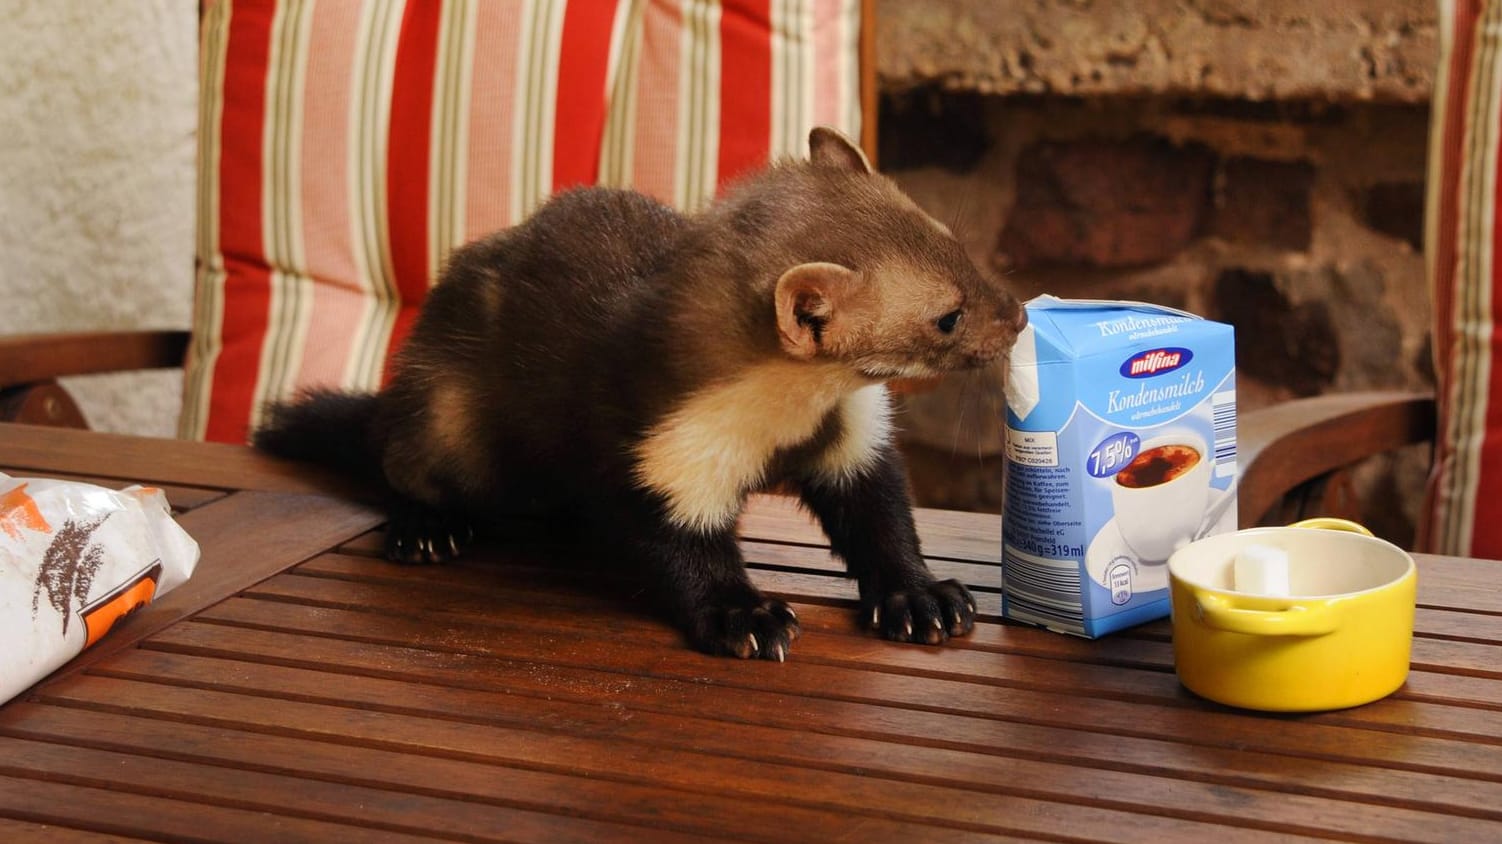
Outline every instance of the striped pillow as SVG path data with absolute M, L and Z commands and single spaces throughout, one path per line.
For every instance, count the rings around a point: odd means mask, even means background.
M 1438 388 L 1439 423 L 1421 550 L 1502 560 L 1502 332 L 1502 267 L 1496 260 L 1502 229 L 1497 228 L 1499 197 L 1498 151 L 1502 137 L 1497 125 L 1502 91 L 1495 83 L 1502 71 L 1502 3 L 1483 0 L 1440 0 L 1440 59 L 1433 102 L 1426 240 L 1435 315 L 1434 347 Z
M 633 187 L 687 210 L 700 206 L 729 180 L 773 157 L 804 154 L 807 132 L 815 124 L 835 125 L 855 137 L 859 131 L 859 0 L 208 0 L 202 20 L 197 289 L 180 435 L 243 443 L 263 404 L 311 386 L 375 389 L 448 251 L 476 236 L 518 222 L 554 191 L 588 182 Z

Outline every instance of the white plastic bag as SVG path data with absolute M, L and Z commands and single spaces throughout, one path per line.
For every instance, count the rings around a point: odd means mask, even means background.
M 188 580 L 199 558 L 199 546 L 172 518 L 164 492 L 156 488 L 133 486 L 117 492 L 90 484 L 43 479 L 13 478 L 0 472 L 0 703 L 7 701 L 93 644 L 124 616 Z

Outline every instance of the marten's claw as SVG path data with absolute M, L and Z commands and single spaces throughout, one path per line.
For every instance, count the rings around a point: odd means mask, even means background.
M 458 557 L 473 537 L 473 531 L 462 518 L 418 506 L 392 507 L 385 537 L 385 551 L 387 558 L 395 562 L 411 565 L 424 565 L 445 563 Z
M 801 633 L 796 613 L 783 602 L 775 599 L 765 599 L 749 606 L 724 606 L 707 609 L 699 613 L 694 621 L 690 634 L 699 648 L 713 654 L 731 655 L 743 659 L 759 658 L 781 662 L 785 661 L 791 644 Z
M 914 589 L 893 591 L 862 610 L 872 628 L 893 641 L 941 644 L 952 636 L 964 635 L 973 629 L 976 609 L 973 598 L 965 587 L 956 580 L 944 580 Z

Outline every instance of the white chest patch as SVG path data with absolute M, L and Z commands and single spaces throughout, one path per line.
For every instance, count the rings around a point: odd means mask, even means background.
M 744 494 L 763 482 L 773 454 L 812 438 L 829 413 L 839 407 L 844 418 L 841 437 L 822 457 L 817 469 L 829 479 L 838 479 L 854 472 L 872 459 L 891 428 L 885 386 L 868 384 L 842 367 L 822 367 L 792 362 L 775 362 L 753 368 L 735 380 L 695 394 L 651 431 L 637 448 L 637 481 L 666 499 L 671 520 L 680 527 L 703 531 L 726 528 L 736 519 Z
M 842 427 L 840 437 L 821 455 L 817 468 L 824 481 L 834 484 L 849 483 L 869 468 L 877 458 L 882 446 L 890 440 L 892 429 L 889 396 L 885 384 L 864 386 L 840 400 Z

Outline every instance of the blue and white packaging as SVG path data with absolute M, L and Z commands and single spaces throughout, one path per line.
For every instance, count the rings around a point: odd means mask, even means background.
M 1091 638 L 1169 615 L 1167 558 L 1174 550 L 1198 538 L 1236 529 L 1236 420 L 1233 328 L 1177 310 L 1143 303 L 1060 299 L 1045 295 L 1026 303 L 1029 323 L 1013 349 L 1007 386 L 1006 487 L 1003 533 L 1003 616 L 1012 619 Z

